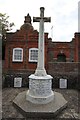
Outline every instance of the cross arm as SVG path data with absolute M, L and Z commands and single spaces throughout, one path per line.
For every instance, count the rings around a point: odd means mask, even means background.
M 40 22 L 40 19 L 42 18 L 38 17 L 33 17 L 33 22 Z
M 43 20 L 44 18 L 44 22 L 51 22 L 51 17 L 44 17 Z
M 33 17 L 33 22 L 40 22 L 41 17 Z M 51 22 L 51 17 L 45 17 L 43 18 L 44 22 Z

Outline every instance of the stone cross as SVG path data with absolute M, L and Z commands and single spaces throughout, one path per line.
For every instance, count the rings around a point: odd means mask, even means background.
M 38 59 L 37 68 L 35 72 L 35 75 L 38 76 L 46 76 L 47 75 L 46 71 L 44 67 L 44 22 L 51 22 L 51 17 L 44 17 L 44 7 L 41 7 L 40 10 L 40 17 L 33 17 L 33 22 L 40 22 L 39 25 L 39 37 L 38 50 Z

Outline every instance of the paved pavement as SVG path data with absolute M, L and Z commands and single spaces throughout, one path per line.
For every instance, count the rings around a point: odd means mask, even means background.
M 21 92 L 27 90 L 27 88 L 4 88 L 2 92 L 2 118 L 16 118 L 14 119 L 16 120 L 17 118 L 21 119 L 19 118 L 25 118 L 22 114 L 21 113 L 20 111 L 16 109 L 13 105 L 13 102 L 12 102 L 17 95 Z M 67 108 L 63 110 L 60 114 L 57 115 L 55 120 L 58 119 L 65 118 L 70 118 L 70 119 L 74 118 L 76 119 L 80 119 L 79 108 L 80 107 L 79 104 L 79 94 L 77 90 L 67 89 L 55 89 L 55 91 L 61 93 L 68 102 L 68 104 Z M 32 119 L 27 118 L 25 119 L 30 120 L 34 120 Z M 51 119 L 49 120 L 54 120 L 54 119 L 55 118 Z M 38 120 L 37 117 L 36 120 Z M 5 120 L 7 119 L 3 119 Z M 13 119 L 9 119 L 11 120 Z M 40 120 L 42 120 L 41 118 Z

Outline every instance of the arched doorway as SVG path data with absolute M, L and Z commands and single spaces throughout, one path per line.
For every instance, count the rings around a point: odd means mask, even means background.
M 57 56 L 57 62 L 66 62 L 66 57 L 64 53 L 59 53 Z

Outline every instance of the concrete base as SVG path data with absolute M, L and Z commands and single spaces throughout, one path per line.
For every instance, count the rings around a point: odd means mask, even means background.
M 54 92 L 54 101 L 53 99 L 50 103 L 46 104 L 41 104 L 43 105 L 39 104 L 34 104 L 26 100 L 26 91 L 19 93 L 17 97 L 13 100 L 14 105 L 18 108 L 16 109 L 20 109 L 18 110 L 21 111 L 22 114 L 27 118 L 53 118 L 54 117 L 60 112 L 67 106 L 67 102 L 61 94 L 57 92 Z

